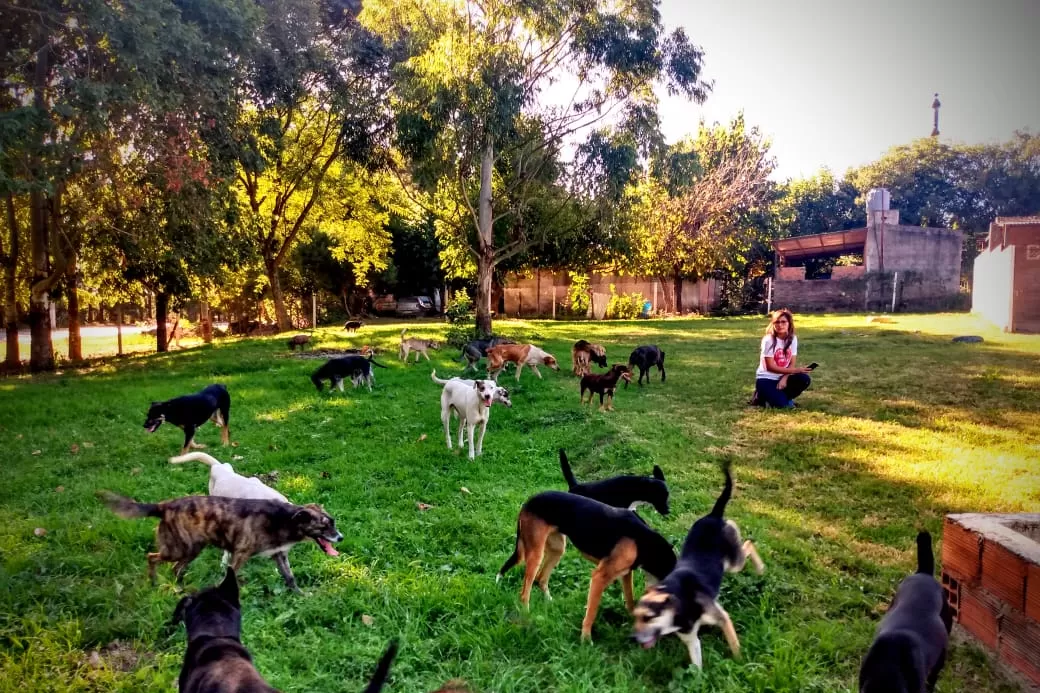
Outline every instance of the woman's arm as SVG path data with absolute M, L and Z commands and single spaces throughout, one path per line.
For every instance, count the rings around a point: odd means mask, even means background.
M 812 372 L 807 368 L 800 368 L 795 366 L 797 356 L 791 356 L 791 365 L 787 367 L 781 367 L 776 364 L 775 359 L 771 356 L 764 357 L 765 362 L 767 369 L 771 372 L 786 375 L 792 374 L 807 373 Z

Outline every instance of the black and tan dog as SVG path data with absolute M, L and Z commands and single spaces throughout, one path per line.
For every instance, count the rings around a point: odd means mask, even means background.
M 162 402 L 152 402 L 147 413 L 144 428 L 150 433 L 154 432 L 164 423 L 170 423 L 183 429 L 185 436 L 181 454 L 185 454 L 189 448 L 201 448 L 205 446 L 194 443 L 194 436 L 197 429 L 209 419 L 222 428 L 222 445 L 229 445 L 229 428 L 230 396 L 224 384 L 213 384 L 196 393 L 175 398 Z
M 652 477 L 629 475 L 621 475 L 595 482 L 579 483 L 572 472 L 565 450 L 561 448 L 559 452 L 560 465 L 564 477 L 568 484 L 570 493 L 593 499 L 610 506 L 635 510 L 641 503 L 653 506 L 662 516 L 669 515 L 669 491 L 663 472 L 659 466 L 655 464 Z
M 572 370 L 575 375 L 580 377 L 590 372 L 590 362 L 594 362 L 603 368 L 607 368 L 607 361 L 605 348 L 600 345 L 591 343 L 586 340 L 582 339 L 576 342 L 572 348 Z
M 591 638 L 591 632 L 604 590 L 617 579 L 621 579 L 626 605 L 630 612 L 635 607 L 631 572 L 640 567 L 657 581 L 671 572 L 676 562 L 674 550 L 667 540 L 652 529 L 632 511 L 612 507 L 592 499 L 568 493 L 550 491 L 535 495 L 523 505 L 518 517 L 515 550 L 499 570 L 498 579 L 520 561 L 526 565 L 520 599 L 526 608 L 529 604 L 531 589 L 536 580 L 544 593 L 550 598 L 548 583 L 551 573 L 562 557 L 568 537 L 583 555 L 597 565 L 592 573 L 586 610 L 581 629 L 582 639 Z
M 154 517 L 161 518 L 156 530 L 157 552 L 148 554 L 148 575 L 154 585 L 156 577 L 156 565 L 161 562 L 172 562 L 178 584 L 182 583 L 184 571 L 206 546 L 213 545 L 231 553 L 231 567 L 237 572 L 248 559 L 255 555 L 270 556 L 275 562 L 287 586 L 294 591 L 299 591 L 287 559 L 288 552 L 295 544 L 311 538 L 330 556 L 339 555 L 331 545 L 342 539 L 333 519 L 317 504 L 301 506 L 273 500 L 232 498 L 215 496 L 189 496 L 161 502 L 157 504 L 140 503 L 107 491 L 100 491 L 99 497 L 114 513 L 125 518 Z
M 875 639 L 863 660 L 859 675 L 859 693 L 921 693 L 933 691 L 938 677 L 945 663 L 948 638 L 952 625 L 952 615 L 944 597 L 943 589 L 934 578 L 934 559 L 931 536 L 928 532 L 920 532 L 917 537 L 917 572 L 903 580 L 888 611 L 878 628 Z
M 361 382 L 367 384 L 370 393 L 374 379 L 372 365 L 387 369 L 385 365 L 375 362 L 371 353 L 367 358 L 357 355 L 352 355 L 330 359 L 311 375 L 311 380 L 319 392 L 322 390 L 324 380 L 330 380 L 330 389 L 336 387 L 342 392 L 344 388 L 342 383 L 346 379 L 350 379 L 356 388 Z
M 238 585 L 235 572 L 229 568 L 222 583 L 181 599 L 176 606 L 172 620 L 174 625 L 184 622 L 187 634 L 187 647 L 178 682 L 180 693 L 279 693 L 276 689 L 267 684 L 256 669 L 249 652 L 241 643 L 241 610 Z M 397 642 L 393 641 L 381 658 L 374 674 L 363 693 L 377 693 L 382 689 L 397 651 Z
M 651 367 L 656 366 L 661 374 L 661 382 L 665 382 L 666 378 L 666 374 L 664 365 L 665 353 L 655 345 L 646 345 L 638 347 L 630 354 L 629 363 L 629 368 L 638 368 L 639 372 L 637 384 L 642 385 L 643 378 L 646 377 L 647 383 L 650 381 L 649 370 Z M 628 382 L 624 385 L 627 389 Z
M 399 350 L 399 359 L 407 363 L 410 352 L 415 352 L 415 362 L 418 363 L 420 355 L 424 356 L 428 362 L 430 360 L 427 350 L 439 350 L 441 347 L 438 341 L 418 338 L 406 338 L 407 327 L 401 330 L 401 340 Z
M 351 320 L 346 322 L 344 326 L 344 330 L 351 333 L 356 333 L 358 329 L 364 325 L 363 321 L 355 320 Z
M 730 617 L 717 600 L 724 572 L 739 572 L 749 557 L 760 575 L 764 571 L 764 565 L 750 540 L 742 542 L 739 529 L 734 522 L 724 519 L 724 510 L 732 494 L 732 477 L 728 463 L 724 469 L 726 479 L 724 489 L 710 513 L 696 521 L 686 537 L 675 569 L 660 582 L 648 589 L 635 608 L 635 638 L 644 648 L 650 648 L 663 636 L 674 632 L 687 646 L 692 663 L 699 668 L 703 665 L 698 630 L 705 625 L 720 625 L 734 656 L 739 656 L 740 648 L 739 641 Z
M 584 396 L 587 390 L 589 394 L 588 404 L 592 404 L 593 394 L 599 394 L 600 400 L 600 410 L 613 411 L 613 402 L 618 380 L 624 380 L 627 385 L 631 378 L 631 369 L 623 364 L 614 364 L 609 371 L 603 374 L 588 373 L 582 376 L 580 383 L 580 403 L 585 404 Z M 606 405 L 604 405 L 604 396 L 606 396 Z
M 514 340 L 503 337 L 494 336 L 484 339 L 472 340 L 463 346 L 459 361 L 466 361 L 467 365 L 463 370 L 463 374 L 470 369 L 477 370 L 476 365 L 481 359 L 487 355 L 487 349 L 502 344 L 517 344 Z

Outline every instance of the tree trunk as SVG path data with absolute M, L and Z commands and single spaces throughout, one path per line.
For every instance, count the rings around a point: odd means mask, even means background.
M 481 177 L 478 198 L 478 274 L 476 304 L 476 330 L 479 337 L 488 337 L 492 334 L 491 301 L 493 273 L 495 265 L 495 253 L 492 223 L 492 170 L 494 158 L 493 144 L 488 140 L 481 162 Z
M 122 326 L 123 324 L 123 313 L 122 304 L 119 304 L 116 309 L 117 323 L 117 354 L 121 357 L 123 354 Z
M 49 293 L 52 286 L 49 252 L 49 223 L 51 217 L 47 197 L 43 190 L 35 189 L 30 192 L 30 221 L 32 272 L 29 313 L 31 341 L 30 350 L 30 371 L 35 372 L 53 370 L 55 366 L 48 307 Z M 49 45 L 44 45 L 37 53 L 34 81 L 34 105 L 41 114 L 46 111 L 44 98 L 49 72 Z M 36 159 L 32 167 L 35 177 L 43 177 L 42 164 Z
M 18 310 L 16 294 L 17 282 L 17 267 L 20 250 L 20 241 L 14 202 L 12 193 L 7 193 L 6 200 L 8 227 L 10 231 L 10 245 L 6 263 L 4 320 L 6 335 L 6 351 L 5 364 L 8 369 L 18 369 L 20 365 L 20 358 L 18 336 Z
M 284 295 L 281 288 L 279 278 L 278 267 L 273 258 L 265 258 L 265 265 L 270 286 L 272 300 L 274 304 L 278 331 L 288 331 L 292 329 L 292 324 L 286 307 Z
M 681 316 L 682 312 L 682 277 L 679 271 L 676 270 L 673 278 L 674 282 L 674 288 L 675 298 L 674 296 L 675 311 L 676 315 Z
M 212 320 L 208 301 L 204 300 L 200 302 L 200 326 L 204 343 L 208 344 L 212 343 L 213 335 Z
M 68 315 L 68 345 L 70 361 L 79 361 L 83 360 L 82 351 L 82 343 L 80 331 L 80 322 L 77 277 L 77 253 L 73 250 L 67 255 L 66 262 L 65 275 Z
M 168 351 L 167 334 L 167 325 L 169 294 L 159 291 L 156 295 L 155 305 L 156 315 L 156 338 L 157 352 L 163 353 Z

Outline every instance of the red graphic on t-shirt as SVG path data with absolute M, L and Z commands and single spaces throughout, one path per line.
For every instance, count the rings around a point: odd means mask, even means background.
M 791 359 L 790 351 L 778 346 L 775 350 L 773 358 L 775 363 L 778 367 L 785 368 L 789 366 Z

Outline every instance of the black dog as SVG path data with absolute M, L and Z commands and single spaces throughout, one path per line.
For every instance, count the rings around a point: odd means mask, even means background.
M 213 384 L 197 393 L 183 396 L 162 402 L 152 402 L 148 410 L 144 427 L 149 433 L 155 432 L 165 421 L 183 429 L 185 436 L 181 454 L 185 454 L 190 447 L 205 447 L 194 443 L 193 438 L 198 427 L 210 420 L 222 428 L 222 445 L 229 445 L 229 422 L 230 396 L 224 384 Z
M 362 382 L 366 383 L 371 393 L 374 378 L 372 369 L 373 365 L 383 368 L 387 367 L 374 361 L 370 354 L 367 359 L 361 356 L 350 355 L 331 359 L 324 364 L 312 374 L 311 379 L 319 392 L 322 390 L 324 380 L 330 380 L 330 388 L 337 387 L 342 393 L 343 389 L 343 380 L 347 378 L 351 379 L 356 387 Z
M 238 584 L 234 571 L 229 568 L 221 584 L 182 598 L 176 606 L 172 620 L 174 625 L 184 622 L 187 633 L 187 647 L 179 679 L 179 693 L 279 693 L 266 683 L 254 666 L 249 651 L 241 644 L 241 613 Z M 393 641 L 379 661 L 376 671 L 363 693 L 377 693 L 382 689 L 397 651 L 397 642 Z
M 759 574 L 765 569 L 751 541 L 742 541 L 736 523 L 724 519 L 724 511 L 732 493 L 732 478 L 728 463 L 724 469 L 726 480 L 724 489 L 710 513 L 696 521 L 686 537 L 675 569 L 659 583 L 649 588 L 635 608 L 635 639 L 646 648 L 650 648 L 664 635 L 675 633 L 687 646 L 692 663 L 699 668 L 703 665 L 698 630 L 703 625 L 720 625 L 734 656 L 739 657 L 739 641 L 730 617 L 717 600 L 724 571 L 737 572 L 742 569 L 747 558 L 751 559 Z
M 878 628 L 876 636 L 862 663 L 859 675 L 859 689 L 861 693 L 921 693 L 934 690 L 937 679 L 945 663 L 948 636 L 952 627 L 952 615 L 945 600 L 942 588 L 934 578 L 934 560 L 931 537 L 928 532 L 920 532 L 917 537 L 917 572 L 903 580 L 888 611 Z
M 656 345 L 650 345 L 637 347 L 631 354 L 629 360 L 629 368 L 638 367 L 639 373 L 638 384 L 642 385 L 643 378 L 645 375 L 649 384 L 649 369 L 656 365 L 661 375 L 661 382 L 665 382 L 666 376 L 664 364 L 665 352 L 661 351 Z M 628 383 L 626 382 L 625 386 L 627 390 Z
M 499 571 L 498 579 L 520 561 L 526 566 L 520 601 L 528 607 L 532 586 L 536 580 L 545 594 L 549 596 L 548 583 L 551 573 L 562 557 L 568 537 L 584 556 L 597 564 L 592 573 L 585 615 L 580 634 L 583 639 L 589 639 L 603 593 L 614 580 L 621 579 L 626 606 L 631 610 L 634 606 L 632 572 L 639 567 L 657 580 L 673 571 L 676 560 L 674 550 L 668 540 L 652 529 L 634 512 L 613 507 L 592 499 L 569 493 L 550 491 L 532 496 L 522 507 L 517 519 L 517 531 L 514 551 Z
M 356 320 L 352 320 L 345 323 L 344 330 L 352 333 L 356 333 L 358 329 L 365 324 L 361 321 Z
M 516 341 L 506 338 L 493 336 L 486 339 L 479 339 L 470 341 L 462 347 L 462 352 L 459 361 L 465 360 L 467 364 L 463 371 L 464 372 L 471 368 L 476 370 L 476 365 L 480 359 L 487 356 L 487 350 L 491 347 L 503 344 L 516 344 Z
M 663 516 L 669 515 L 669 491 L 663 472 L 659 466 L 654 465 L 652 477 L 629 475 L 621 475 L 595 482 L 579 483 L 573 474 L 564 450 L 559 450 L 560 464 L 564 478 L 568 484 L 570 493 L 594 499 L 610 506 L 634 510 L 641 504 L 650 504 Z

